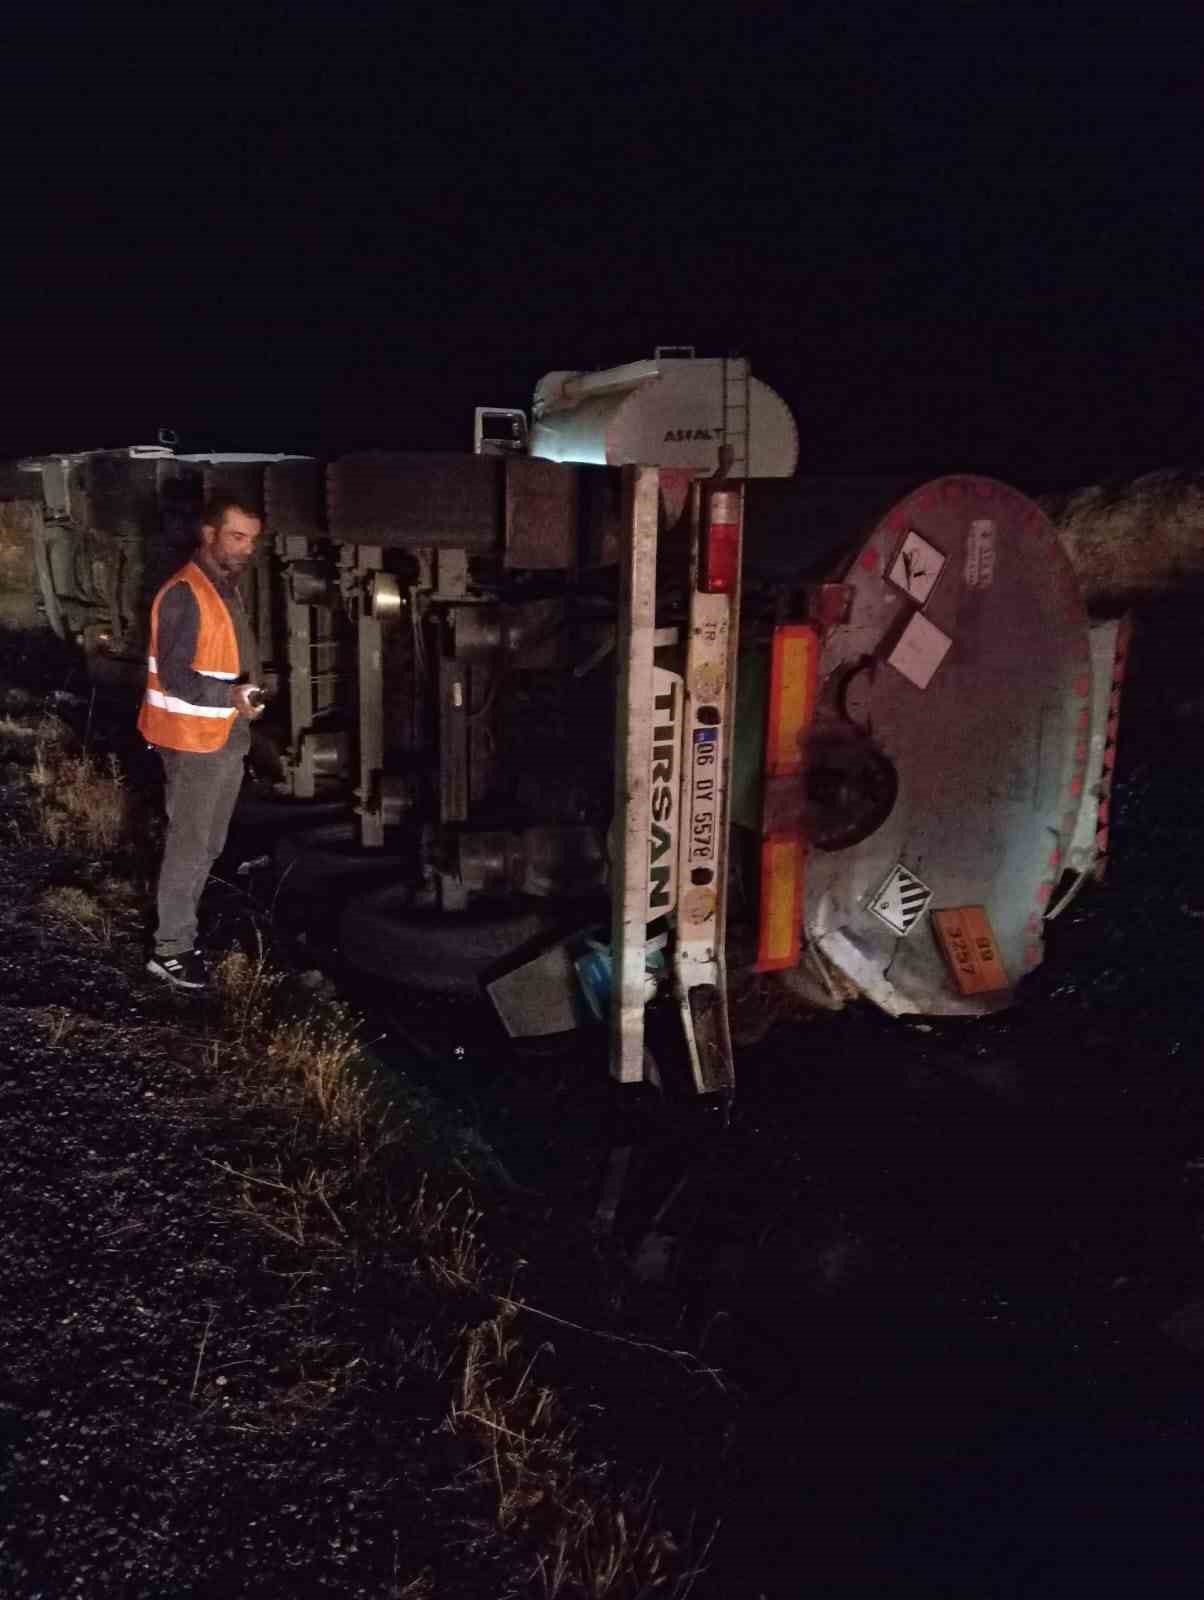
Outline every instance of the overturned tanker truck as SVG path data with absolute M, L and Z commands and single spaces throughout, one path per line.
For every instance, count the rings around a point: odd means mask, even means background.
M 608 372 L 549 374 L 538 386 L 532 415 L 482 408 L 471 455 L 376 451 L 336 458 L 181 453 L 171 443 L 28 460 L 37 577 L 50 624 L 81 643 L 98 673 L 141 681 L 150 595 L 185 555 L 204 495 L 230 489 L 263 510 L 269 536 L 248 581 L 272 704 L 256 730 L 255 768 L 278 808 L 280 892 L 316 908 L 342 960 L 388 984 L 486 993 L 511 1036 L 531 1040 L 606 1021 L 615 1080 L 633 1084 L 673 1073 L 699 1095 L 729 1096 L 735 1083 L 728 1002 L 733 983 L 783 984 L 818 1005 L 861 995 L 894 1015 L 977 1015 L 1000 1009 L 1042 957 L 1044 925 L 1102 863 L 1126 625 L 1089 622 L 1071 564 L 1041 509 L 992 478 L 957 475 L 917 485 L 869 527 L 781 533 L 782 481 L 796 473 L 798 436 L 787 405 L 739 359 L 704 360 L 677 349 Z

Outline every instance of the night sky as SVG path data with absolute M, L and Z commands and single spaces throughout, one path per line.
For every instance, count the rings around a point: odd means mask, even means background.
M 541 372 L 640 359 L 658 343 L 693 342 L 701 354 L 741 353 L 790 400 L 801 425 L 803 472 L 989 470 L 1048 485 L 1200 461 L 1202 26 L 1187 11 L 1044 5 L 856 5 L 469 7 L 339 6 L 60 6 L 10 26 L 3 68 L 7 181 L 1 454 L 149 440 L 166 423 L 192 443 L 244 448 L 469 447 L 474 403 L 525 405 Z

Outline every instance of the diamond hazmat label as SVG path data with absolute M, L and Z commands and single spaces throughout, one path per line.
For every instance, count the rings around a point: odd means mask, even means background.
M 888 573 L 889 580 L 921 606 L 925 605 L 935 586 L 945 565 L 946 557 L 938 548 L 914 530 L 908 530 Z
M 869 902 L 869 909 L 898 935 L 905 936 L 924 913 L 933 897 L 932 890 L 899 862 L 894 868 Z

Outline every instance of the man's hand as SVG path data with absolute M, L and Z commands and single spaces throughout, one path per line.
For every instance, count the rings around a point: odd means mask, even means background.
M 254 684 L 239 684 L 232 688 L 231 702 L 239 716 L 252 720 L 258 718 L 263 713 L 262 691 Z M 259 697 L 259 704 L 253 701 L 252 696 Z

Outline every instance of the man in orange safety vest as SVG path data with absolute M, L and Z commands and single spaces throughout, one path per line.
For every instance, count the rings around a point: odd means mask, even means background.
M 165 770 L 168 825 L 157 890 L 157 927 L 148 971 L 175 987 L 198 991 L 206 986 L 205 963 L 196 945 L 198 905 L 212 866 L 224 846 L 250 746 L 250 722 L 262 713 L 257 644 L 238 586 L 263 529 L 260 515 L 233 496 L 216 496 L 203 509 L 199 543 L 190 561 L 170 578 L 155 596 L 151 614 L 147 683 L 137 727 L 159 753 Z

